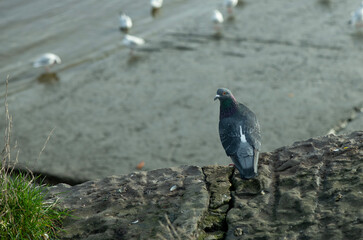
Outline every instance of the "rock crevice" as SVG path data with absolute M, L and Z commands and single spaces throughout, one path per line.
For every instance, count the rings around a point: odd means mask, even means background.
M 233 206 L 232 200 L 231 191 L 233 187 L 231 180 L 233 173 L 233 168 L 228 168 L 220 166 L 208 166 L 202 168 L 205 178 L 209 195 L 209 202 L 208 209 L 205 214 L 201 222 L 200 227 L 202 230 L 202 238 L 220 239 L 224 239 L 228 228 L 226 216 L 227 216 L 228 212 Z

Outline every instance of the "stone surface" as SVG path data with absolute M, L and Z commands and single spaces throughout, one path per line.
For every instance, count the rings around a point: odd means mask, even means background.
M 65 221 L 65 233 L 62 239 L 156 239 L 158 234 L 164 234 L 159 221 L 166 222 L 165 214 L 175 226 L 190 234 L 196 233 L 198 222 L 208 207 L 209 199 L 202 169 L 198 167 L 186 167 L 163 169 L 146 172 L 133 173 L 119 177 L 114 176 L 99 180 L 91 181 L 71 187 L 65 184 L 61 184 L 50 188 L 50 196 L 54 199 L 60 199 L 62 207 L 70 209 L 74 217 Z
M 225 16 L 226 11 L 220 7 L 223 0 L 167 0 L 157 18 L 152 18 L 146 0 L 110 0 L 106 2 L 97 0 L 62 0 L 49 4 L 47 0 L 2 0 L 0 7 L 0 107 L 3 103 L 5 77 L 10 74 L 9 95 L 9 108 L 14 120 L 13 138 L 21 149 L 19 161 L 35 171 L 64 178 L 72 178 L 75 182 L 131 173 L 139 162 L 145 161 L 144 171 L 181 165 L 226 165 L 231 162 L 221 147 L 218 135 L 218 104 L 212 101 L 218 87 L 229 87 L 238 99 L 255 112 L 261 124 L 263 151 L 270 151 L 298 140 L 324 135 L 337 124 L 351 115 L 353 108 L 362 107 L 363 77 L 363 37 L 347 25 L 350 13 L 360 5 L 358 0 L 332 0 L 323 5 L 319 0 L 293 1 L 289 0 L 267 1 L 246 0 L 235 11 L 235 19 L 224 23 L 221 38 L 215 38 L 211 18 L 214 9 L 219 7 Z M 129 59 L 128 50 L 122 46 L 118 23 L 118 11 L 124 11 L 134 19 L 134 26 L 130 33 L 145 38 L 146 46 L 136 52 L 137 58 Z M 50 51 L 59 54 L 63 62 L 52 69 L 56 74 L 47 82 L 42 69 L 33 69 L 29 62 L 38 55 Z M 54 128 L 54 132 L 40 158 L 38 156 L 49 133 Z M 4 130 L 4 122 L 0 113 L 0 130 Z M 354 130 L 363 130 L 357 126 Z
M 234 177 L 236 189 L 233 193 L 233 207 L 228 213 L 227 218 L 228 226 L 227 239 L 241 239 L 240 232 L 245 239 L 357 239 L 361 237 L 363 228 L 361 203 L 363 202 L 363 194 L 362 190 L 363 182 L 363 132 L 354 132 L 350 136 L 340 137 L 331 135 L 296 143 L 291 146 L 278 149 L 271 153 L 261 156 L 263 163 L 260 167 L 260 174 L 257 179 L 247 182 Z
M 257 178 L 249 180 L 242 180 L 233 168 L 221 166 L 207 166 L 202 168 L 195 166 L 188 166 L 135 173 L 92 181 L 71 187 L 65 184 L 60 184 L 49 188 L 49 201 L 59 200 L 60 208 L 69 208 L 73 216 L 66 219 L 62 239 L 175 239 L 179 236 L 183 239 L 334 239 L 360 239 L 363 233 L 363 214 L 362 210 L 363 194 L 363 131 L 340 136 L 330 135 L 297 142 L 290 146 L 280 148 L 260 155 L 259 174 Z

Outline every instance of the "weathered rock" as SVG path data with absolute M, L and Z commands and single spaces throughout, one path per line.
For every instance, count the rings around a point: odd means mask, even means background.
M 208 206 L 209 197 L 202 169 L 198 167 L 189 166 L 185 167 L 164 169 L 135 173 L 118 177 L 114 176 L 100 180 L 86 182 L 72 187 L 68 185 L 62 184 L 50 188 L 50 196 L 54 199 L 60 198 L 62 207 L 70 209 L 73 217 L 66 220 L 64 224 L 66 232 L 61 239 L 156 239 L 158 233 L 163 235 L 163 230 L 158 221 L 165 222 L 165 214 L 173 224 L 184 232 L 192 235 L 197 229 L 197 225 Z
M 289 147 L 283 147 L 271 153 L 262 156 L 262 164 L 258 178 L 250 181 L 244 181 L 234 176 L 236 190 L 233 194 L 233 207 L 228 213 L 227 218 L 228 226 L 227 239 L 336 239 L 357 239 L 361 237 L 362 231 L 362 210 L 363 196 L 362 192 L 363 142 L 363 132 L 355 132 L 348 136 L 335 136 L 331 135 L 296 143 Z M 262 190 L 263 194 L 257 193 Z
M 69 208 L 73 214 L 64 223 L 65 233 L 61 234 L 63 239 L 174 239 L 178 237 L 193 239 L 358 239 L 362 237 L 363 221 L 362 205 L 363 201 L 362 185 L 363 173 L 363 131 L 347 135 L 337 136 L 331 135 L 294 143 L 292 146 L 280 148 L 270 153 L 265 153 L 260 156 L 259 176 L 255 179 L 243 180 L 230 167 L 216 166 L 200 167 L 188 166 L 135 173 L 118 177 L 114 176 L 100 180 L 87 182 L 73 187 L 63 184 L 51 187 L 49 194 L 50 200 L 60 199 L 60 208 Z M 171 221 L 168 225 L 165 216 Z

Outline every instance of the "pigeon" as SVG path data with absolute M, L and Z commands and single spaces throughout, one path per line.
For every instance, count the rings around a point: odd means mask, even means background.
M 363 26 L 363 3 L 362 1 L 360 8 L 356 10 L 357 11 L 351 13 L 351 18 L 348 23 L 349 24 L 357 28 L 362 28 Z
M 251 110 L 241 103 L 237 102 L 229 89 L 223 88 L 217 89 L 217 94 L 213 100 L 220 99 L 220 104 L 219 129 L 220 139 L 226 153 L 232 160 L 239 172 L 242 179 L 249 179 L 254 178 L 257 174 L 259 153 L 261 145 L 260 125 L 255 115 Z
M 222 13 L 218 10 L 214 10 L 213 17 L 212 15 L 212 20 L 214 24 L 214 28 L 217 34 L 221 32 L 221 26 L 224 20 L 223 17 Z
M 228 14 L 231 18 L 233 15 L 233 10 L 236 6 L 238 4 L 238 0 L 225 0 L 224 3 L 224 4 L 227 9 Z
M 119 20 L 120 26 L 120 31 L 125 33 L 129 33 L 128 32 L 131 28 L 133 24 L 132 25 L 132 21 L 130 17 L 123 13 L 121 13 L 120 16 Z
M 55 64 L 60 64 L 61 62 L 61 61 L 60 57 L 55 54 L 51 53 L 46 53 L 42 55 L 33 62 L 33 67 L 36 68 L 41 67 L 45 67 L 46 71 L 48 72 L 50 71 L 50 67 Z
M 135 48 L 136 47 L 144 44 L 145 43 L 144 39 L 134 36 L 127 34 L 126 34 L 123 39 L 122 42 L 125 46 L 129 47 L 130 51 L 130 56 L 134 55 L 133 54 L 133 51 Z

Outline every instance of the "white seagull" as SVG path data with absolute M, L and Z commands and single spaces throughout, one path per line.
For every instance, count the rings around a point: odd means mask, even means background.
M 351 13 L 351 18 L 348 23 L 353 26 L 357 28 L 362 28 L 363 26 L 363 3 L 362 1 L 360 8 L 356 10 L 357 11 Z
M 131 28 L 133 24 L 132 25 L 132 21 L 131 18 L 127 15 L 123 13 L 122 12 L 119 19 L 120 27 L 120 31 L 125 32 L 123 33 L 128 33 L 128 32 Z
M 163 1 L 164 0 L 150 0 L 151 7 L 154 9 L 158 9 L 162 7 Z
M 212 20 L 214 24 L 214 28 L 217 34 L 219 34 L 221 31 L 221 26 L 224 20 L 222 13 L 218 10 L 214 10 L 214 12 L 212 16 Z
M 123 45 L 127 46 L 130 50 L 130 56 L 134 55 L 133 54 L 133 50 L 138 46 L 144 45 L 145 42 L 144 39 L 134 36 L 127 34 L 126 34 L 123 39 L 122 41 Z
M 162 6 L 163 2 L 163 0 L 150 0 L 151 10 L 151 14 L 154 18 L 156 16 L 159 11 L 159 10 Z
M 33 67 L 37 68 L 40 67 L 45 67 L 46 71 L 49 72 L 51 66 L 55 64 L 60 64 L 61 62 L 61 61 L 60 57 L 52 53 L 46 53 L 42 55 L 37 59 L 33 62 Z
M 228 14 L 231 18 L 233 15 L 233 10 L 236 6 L 238 4 L 238 0 L 225 0 L 224 3 L 224 4 L 227 9 Z

